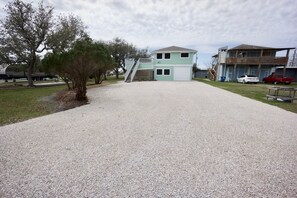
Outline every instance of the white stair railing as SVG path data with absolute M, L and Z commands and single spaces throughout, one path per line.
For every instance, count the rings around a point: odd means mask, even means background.
M 126 82 L 128 78 L 131 74 L 131 70 L 132 71 L 135 64 L 135 61 L 133 60 L 125 60 L 126 67 L 129 69 L 125 72 L 125 77 L 124 81 Z
M 133 69 L 132 73 L 130 77 L 130 82 L 132 82 L 134 78 L 138 68 L 140 64 L 140 60 L 138 59 L 136 63 L 133 67 Z

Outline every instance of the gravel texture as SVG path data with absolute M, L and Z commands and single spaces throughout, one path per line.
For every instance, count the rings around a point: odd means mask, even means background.
M 216 88 L 197 82 L 137 82 L 133 83 L 121 83 L 105 87 L 89 89 L 90 104 L 84 106 L 15 124 L 0 127 L 0 197 L 297 197 L 297 115 L 293 113 Z

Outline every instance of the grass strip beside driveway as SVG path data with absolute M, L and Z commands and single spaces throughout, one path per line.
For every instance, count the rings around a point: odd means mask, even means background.
M 282 102 L 273 100 L 267 100 L 266 96 L 268 91 L 268 88 L 276 86 L 289 87 L 297 87 L 297 84 L 287 85 L 281 85 L 261 84 L 243 84 L 232 82 L 223 82 L 211 81 L 207 79 L 197 78 L 194 79 L 194 80 L 208 84 L 237 94 L 256 100 L 272 105 L 276 106 L 281 108 L 292 112 L 297 113 L 297 104 L 295 103 Z
M 40 101 L 40 99 L 44 97 L 49 96 L 60 91 L 68 89 L 66 85 L 60 85 L 40 87 L 31 88 L 26 86 L 28 82 L 19 82 L 15 83 L 4 83 L 0 84 L 0 126 L 1 126 L 18 122 L 45 115 L 52 113 L 51 108 L 52 110 L 51 104 L 46 102 Z M 123 75 L 118 79 L 115 78 L 115 76 L 111 76 L 107 78 L 107 80 L 102 82 L 102 84 L 95 84 L 93 79 L 88 80 L 87 88 L 89 89 L 94 87 L 103 86 L 116 83 L 119 81 L 123 80 Z
M 29 88 L 25 87 L 21 87 L 13 89 L 8 89 L 0 90 L 1 94 L 0 95 L 0 126 L 3 125 L 17 122 L 44 115 L 48 114 L 50 112 L 46 105 L 38 101 L 39 98 L 50 95 L 67 88 L 64 84 L 59 86 Z

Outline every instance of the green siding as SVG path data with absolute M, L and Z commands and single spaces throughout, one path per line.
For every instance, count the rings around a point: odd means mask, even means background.
M 174 67 L 177 66 L 192 66 L 193 62 L 193 57 L 195 53 L 196 52 L 188 52 L 190 57 L 184 58 L 181 57 L 181 52 L 164 52 L 163 51 L 162 56 L 163 59 L 156 59 L 157 55 L 155 52 L 154 57 L 155 57 L 152 61 L 152 59 L 143 58 L 140 59 L 140 63 L 138 69 L 139 71 L 143 71 L 152 70 L 153 68 L 154 74 L 154 80 L 161 81 L 173 81 L 174 79 Z M 170 75 L 164 75 L 164 69 L 170 69 Z M 170 53 L 170 59 L 165 59 L 165 53 Z M 162 69 L 162 75 L 157 75 L 157 69 Z
M 173 66 L 162 66 L 164 67 L 159 66 L 155 66 L 154 69 L 154 76 L 155 80 L 160 81 L 171 81 L 173 80 L 174 72 L 173 74 L 174 70 Z M 157 75 L 157 69 L 166 69 L 170 69 L 170 75 L 164 75 L 164 70 L 163 71 L 163 75 Z
M 192 65 L 193 63 L 193 57 L 194 53 L 192 52 L 189 53 L 189 57 L 187 58 L 181 58 L 181 53 L 179 52 L 171 52 L 171 56 L 170 59 L 164 59 L 164 52 L 163 55 L 163 59 L 154 59 L 154 65 L 160 65 L 164 64 L 175 65 Z M 157 57 L 156 53 L 155 56 L 156 57 Z

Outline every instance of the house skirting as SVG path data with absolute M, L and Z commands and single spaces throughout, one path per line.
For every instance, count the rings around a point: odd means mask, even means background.
M 134 81 L 150 81 L 154 80 L 154 70 L 152 69 L 150 70 L 137 70 L 136 75 L 135 73 Z

